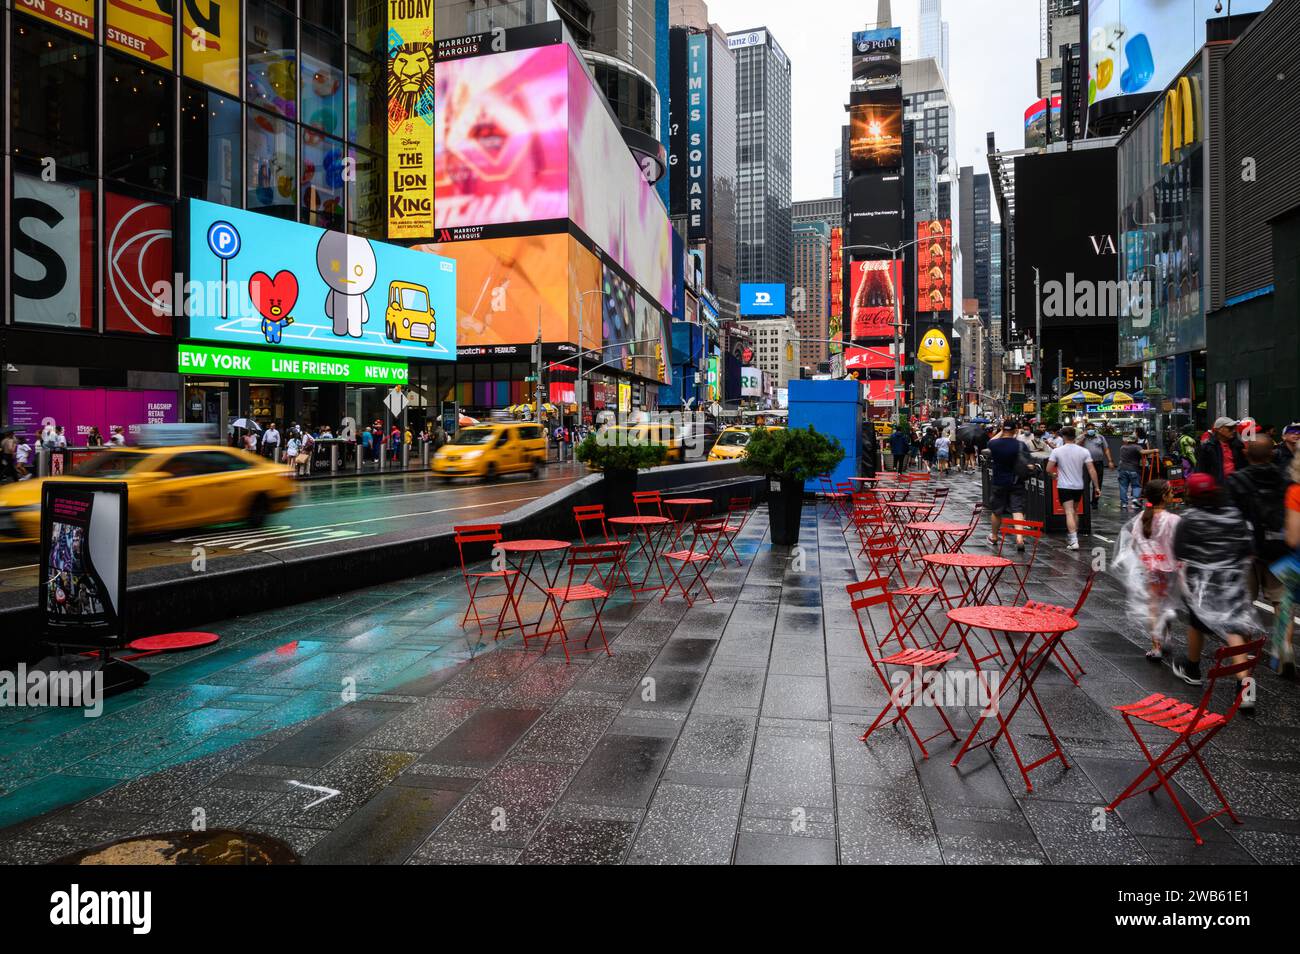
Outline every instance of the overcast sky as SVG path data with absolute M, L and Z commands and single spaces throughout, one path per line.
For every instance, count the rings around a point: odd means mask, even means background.
M 840 127 L 844 124 L 850 65 L 850 34 L 876 19 L 877 0 L 707 0 L 711 20 L 730 32 L 766 25 L 792 61 L 793 95 L 793 199 L 800 200 L 831 196 L 834 153 L 840 142 Z M 977 172 L 987 172 L 985 133 L 994 130 L 999 148 L 1015 149 L 1023 147 L 1023 112 L 1035 96 L 1035 62 L 1038 52 L 1038 0 L 945 0 L 942 13 L 950 28 L 950 74 L 947 79 L 956 110 L 957 155 L 959 165 L 973 165 Z M 918 0 L 892 0 L 893 23 L 902 29 L 904 58 L 916 57 L 918 46 Z

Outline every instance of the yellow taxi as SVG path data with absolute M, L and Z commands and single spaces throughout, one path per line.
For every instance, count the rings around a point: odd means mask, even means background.
M 508 422 L 482 424 L 461 428 L 450 442 L 437 450 L 431 463 L 433 473 L 447 479 L 455 477 L 480 477 L 491 479 L 503 474 L 526 471 L 538 476 L 547 456 L 546 434 L 538 423 Z
M 664 463 L 680 463 L 684 458 L 684 441 L 681 434 L 675 425 L 663 423 L 641 423 L 630 425 L 610 425 L 602 430 L 602 442 L 609 444 L 648 445 L 660 444 L 665 447 Z
M 731 426 L 723 430 L 706 458 L 711 461 L 721 461 L 743 459 L 747 453 L 745 449 L 756 427 Z M 783 429 L 777 425 L 768 425 L 763 428 L 769 430 Z
M 285 467 L 241 450 L 212 445 L 189 445 L 152 448 L 115 447 L 93 455 L 58 480 L 86 481 L 109 480 L 127 483 L 129 533 L 154 533 L 238 521 L 260 526 L 269 514 L 285 509 L 290 503 L 296 488 Z M 0 543 L 39 543 L 42 478 L 0 486 Z
M 873 422 L 873 426 L 876 432 L 878 439 L 887 439 L 891 437 L 894 429 L 892 423 L 888 420 L 877 420 Z
M 385 332 L 388 339 L 395 343 L 402 341 L 422 342 L 430 346 L 435 345 L 436 333 L 435 311 L 430 307 L 428 288 L 420 284 L 403 281 L 392 281 L 390 285 L 385 317 Z

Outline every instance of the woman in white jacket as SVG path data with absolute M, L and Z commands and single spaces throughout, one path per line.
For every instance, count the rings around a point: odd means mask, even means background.
M 1129 618 L 1148 630 L 1151 647 L 1145 654 L 1147 659 L 1157 663 L 1162 659 L 1169 626 L 1175 619 L 1175 585 L 1177 562 L 1173 554 L 1173 539 L 1180 517 L 1165 509 L 1174 500 L 1168 481 L 1156 478 L 1145 485 L 1144 494 L 1147 506 L 1122 529 L 1114 564 L 1125 582 L 1128 594 L 1127 607 Z

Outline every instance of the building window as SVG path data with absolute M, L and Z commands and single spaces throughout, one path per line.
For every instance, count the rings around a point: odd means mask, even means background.
M 249 104 L 263 108 L 289 119 L 297 119 L 296 26 L 294 16 L 266 0 L 248 0 L 246 46 L 246 98 Z
M 384 193 L 384 161 L 383 156 L 350 146 L 347 154 L 354 159 L 355 179 L 347 184 L 348 231 L 360 235 L 375 239 L 385 239 L 387 226 Z
M 343 47 L 339 40 L 304 24 L 301 30 L 301 65 L 302 121 L 332 135 L 341 136 L 343 131 Z
M 249 210 L 290 219 L 295 219 L 296 191 L 296 138 L 293 124 L 260 111 L 249 108 L 247 124 L 247 144 L 246 206 Z
M 304 126 L 302 133 L 301 221 L 327 229 L 342 230 L 344 218 L 344 185 L 342 174 L 345 155 L 343 141 L 329 138 Z
M 94 68 L 94 49 L 91 43 L 82 41 L 63 31 L 39 26 L 15 14 L 12 46 L 11 113 L 13 154 L 38 162 L 47 157 L 55 159 L 56 171 L 95 172 L 94 127 L 95 119 L 93 74 Z
M 181 101 L 181 195 L 234 206 L 242 205 L 241 128 L 241 107 L 236 99 L 187 81 L 183 87 Z
M 112 130 L 104 139 L 104 176 L 174 195 L 173 144 L 174 80 L 172 76 L 111 54 L 105 54 L 104 115 L 111 118 Z
M 382 150 L 386 141 L 386 70 L 383 62 L 350 49 L 348 55 L 347 134 L 350 141 L 366 149 Z

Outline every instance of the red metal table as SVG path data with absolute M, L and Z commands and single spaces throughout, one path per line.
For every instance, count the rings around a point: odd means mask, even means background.
M 692 523 L 692 509 L 699 507 L 712 508 L 714 501 L 710 498 L 682 497 L 678 498 L 663 499 L 662 503 L 667 507 L 671 508 L 675 506 L 682 508 L 682 512 L 677 522 L 673 537 L 674 544 L 680 542 L 686 527 Z
M 667 584 L 658 561 L 659 545 L 666 528 L 673 525 L 672 519 L 658 516 L 625 516 L 610 518 L 606 521 L 616 529 L 625 527 L 627 535 L 624 539 L 628 545 L 624 552 L 622 563 L 623 573 L 628 582 L 634 601 L 637 593 L 653 590 L 666 590 Z M 644 556 L 648 562 L 645 573 L 639 584 L 632 580 L 627 567 L 634 554 L 638 557 Z M 659 577 L 658 586 L 648 584 L 652 571 Z M 632 542 L 634 537 L 639 538 L 639 545 L 634 549 Z
M 889 518 L 900 541 L 900 551 L 906 549 L 907 541 L 906 524 L 914 519 L 918 515 L 929 511 L 933 505 L 929 502 L 890 500 L 880 504 Z
M 959 552 L 963 536 L 969 527 L 965 524 L 942 521 L 916 521 L 906 524 L 904 539 L 908 551 L 914 562 L 919 562 L 918 550 L 925 550 L 929 552 L 954 553 Z M 932 534 L 935 549 L 929 549 L 928 545 Z
M 952 763 L 956 767 L 969 749 L 985 745 L 991 749 L 1003 735 L 1029 792 L 1034 791 L 1029 772 L 1058 757 L 1066 769 L 1070 767 L 1041 701 L 1035 692 L 1034 683 L 1064 633 L 1077 628 L 1078 624 L 1074 618 L 1056 610 L 995 605 L 957 607 L 948 611 L 949 623 L 957 628 L 962 646 L 972 659 L 978 679 L 988 701 Z M 1053 751 L 1027 764 L 1023 761 L 1011 735 L 1009 725 L 1027 698 L 1036 711 L 1052 743 Z M 996 642 L 1001 633 L 1013 649 L 1011 663 L 1001 675 L 995 696 L 985 671 L 980 668 L 969 640 L 971 628 L 988 631 Z M 990 738 L 976 742 L 983 725 L 991 715 L 998 722 L 998 729 Z M 1014 640 L 1021 637 L 1021 647 L 1014 651 Z
M 504 556 L 506 562 L 519 573 L 515 578 L 507 576 L 507 600 L 503 604 L 498 618 L 497 637 L 503 632 L 518 628 L 525 633 L 526 624 L 522 621 L 519 611 L 519 602 L 526 587 L 530 585 L 538 591 L 545 601 L 547 587 L 555 587 L 564 558 L 556 561 L 554 568 L 548 568 L 544 558 L 546 554 L 567 551 L 572 544 L 568 541 L 549 539 L 524 539 L 499 542 L 494 548 Z M 518 626 L 503 626 L 507 607 L 513 603 Z M 533 626 L 535 630 L 539 627 L 545 603 Z M 540 570 L 542 582 L 538 582 L 533 573 Z
M 973 554 L 961 552 L 924 553 L 920 559 L 925 565 L 924 574 L 941 590 L 945 604 L 950 608 L 960 605 L 978 605 L 990 602 L 990 598 L 996 596 L 996 586 L 1006 568 L 1012 565 L 1012 560 L 991 554 Z M 959 595 L 955 600 L 947 593 L 946 580 L 955 571 L 961 575 L 964 584 Z

